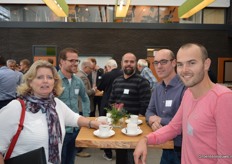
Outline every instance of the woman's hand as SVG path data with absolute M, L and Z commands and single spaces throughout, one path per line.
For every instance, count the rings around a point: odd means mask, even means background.
M 147 152 L 147 138 L 145 137 L 141 139 L 140 138 L 139 142 L 138 142 L 134 152 L 134 158 L 135 164 L 146 164 Z
M 101 122 L 94 120 L 90 120 L 90 123 L 89 128 L 91 128 L 98 129 L 100 124 L 103 124 Z
M 98 129 L 100 124 L 102 124 L 100 122 L 95 120 L 91 120 L 82 116 L 80 117 L 79 118 L 77 123 L 79 127 L 86 127 L 96 129 Z

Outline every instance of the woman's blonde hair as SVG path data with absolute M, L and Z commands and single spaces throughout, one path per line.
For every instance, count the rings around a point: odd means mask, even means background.
M 37 71 L 40 68 L 47 68 L 51 69 L 55 83 L 54 81 L 54 85 L 53 92 L 55 96 L 59 96 L 63 91 L 62 84 L 62 82 L 57 72 L 57 71 L 53 65 L 47 61 L 42 60 L 38 60 L 32 64 L 30 68 L 27 72 L 23 77 L 23 81 L 17 89 L 18 96 L 22 95 L 23 96 L 33 93 L 32 88 L 30 86 L 31 81 L 36 77 Z

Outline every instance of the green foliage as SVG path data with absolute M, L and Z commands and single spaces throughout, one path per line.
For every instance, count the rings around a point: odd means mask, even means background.
M 116 124 L 121 118 L 128 117 L 127 111 L 123 108 L 124 104 L 120 103 L 121 104 L 113 104 L 109 110 L 109 108 L 105 108 L 106 111 L 112 115 L 110 116 L 112 120 L 112 124 Z

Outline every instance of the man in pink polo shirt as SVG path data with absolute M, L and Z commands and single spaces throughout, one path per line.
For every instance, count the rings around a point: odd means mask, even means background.
M 182 102 L 178 111 L 170 123 L 157 131 L 151 133 L 139 141 L 134 152 L 134 159 L 136 164 L 146 164 L 147 149 L 147 145 L 152 144 L 160 144 L 172 139 L 182 132 L 183 136 L 182 147 L 182 153 L 181 164 L 232 164 L 232 127 L 231 129 L 232 122 L 232 91 L 226 87 L 213 83 L 208 76 L 208 72 L 211 62 L 211 61 L 208 57 L 207 51 L 203 45 L 192 43 L 182 45 L 177 54 L 177 72 L 186 87 L 188 87 L 183 97 Z

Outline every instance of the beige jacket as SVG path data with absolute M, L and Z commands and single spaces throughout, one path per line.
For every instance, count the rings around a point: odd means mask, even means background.
M 88 96 L 89 96 L 90 104 L 90 108 L 91 112 L 94 111 L 94 104 L 93 100 L 94 98 L 95 92 L 91 87 L 91 85 L 86 73 L 85 73 L 81 70 L 80 69 L 76 75 L 81 78 L 85 86 L 85 90 Z M 79 95 L 78 102 L 78 106 L 79 112 L 82 112 L 82 109 L 81 98 Z

